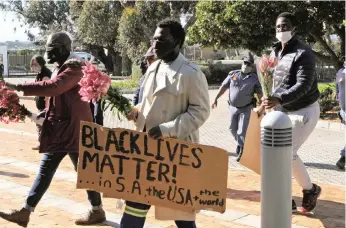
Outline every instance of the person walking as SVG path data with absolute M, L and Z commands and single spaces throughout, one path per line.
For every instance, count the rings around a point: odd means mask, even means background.
M 41 116 L 45 118 L 43 123 L 39 151 L 43 154 L 39 171 L 27 198 L 24 207 L 19 210 L 15 210 L 10 213 L 0 212 L 0 217 L 4 219 L 24 227 L 28 225 L 31 214 L 49 187 L 56 171 L 63 158 L 68 154 L 77 172 L 77 167 L 79 147 L 79 131 L 80 121 L 93 121 L 90 107 L 88 103 L 81 100 L 79 82 L 83 76 L 82 67 L 83 62 L 79 60 L 77 56 L 71 54 L 71 39 L 66 33 L 58 32 L 49 36 L 46 46 L 46 52 L 49 63 L 58 63 L 52 74 L 52 79 L 46 81 L 42 81 L 15 85 L 16 84 L 6 83 L 7 87 L 23 92 L 25 96 L 33 96 L 50 97 L 48 106 Z M 87 193 L 92 208 L 86 218 L 78 219 L 75 223 L 78 225 L 91 225 L 100 223 L 106 220 L 105 212 L 102 208 L 102 202 L 100 193 L 88 190 Z
M 321 187 L 312 183 L 305 166 L 298 154 L 299 149 L 312 133 L 316 126 L 320 116 L 320 107 L 318 101 L 320 94 L 318 88 L 315 61 L 315 56 L 311 48 L 299 40 L 295 32 L 298 22 L 294 15 L 285 11 L 277 17 L 276 24 L 276 37 L 279 41 L 273 47 L 272 56 L 278 57 L 278 63 L 275 69 L 273 80 L 273 92 L 271 96 L 262 98 L 263 106 L 269 109 L 273 108 L 286 113 L 292 122 L 292 140 L 293 154 L 292 169 L 294 178 L 303 189 L 303 199 L 302 206 L 305 211 L 309 212 L 316 208 L 317 200 L 322 191 Z M 296 203 L 292 199 L 292 210 L 297 211 Z
M 346 62 L 344 62 L 344 64 L 342 68 L 337 72 L 336 77 L 336 95 L 340 105 L 340 110 L 339 115 L 342 120 L 343 124 L 346 124 L 345 107 L 345 95 L 346 97 L 345 90 L 345 79 L 346 81 L 345 74 L 345 68 Z M 336 166 L 340 169 L 345 169 L 345 145 L 340 151 L 340 159 L 337 161 Z
M 250 54 L 245 57 L 244 56 L 242 65 L 241 70 L 231 71 L 226 79 L 222 83 L 219 89 L 212 105 L 212 109 L 216 108 L 218 104 L 218 99 L 224 94 L 226 90 L 229 90 L 229 99 L 228 101 L 230 113 L 230 126 L 229 128 L 233 137 L 237 143 L 236 153 L 238 153 L 237 162 L 239 162 L 243 153 L 244 144 L 251 113 L 251 110 L 257 105 L 254 101 L 256 93 L 259 99 L 261 99 L 263 94 L 262 93 L 262 89 L 257 74 L 253 72 L 255 68 L 253 56 Z
M 153 47 L 150 47 L 147 52 L 144 56 L 144 60 L 141 63 L 141 65 L 142 75 L 139 81 L 138 87 L 136 90 L 133 101 L 133 105 L 135 106 L 142 101 L 142 93 L 141 86 L 144 80 L 145 74 L 147 70 L 147 69 L 155 60 L 155 56 L 153 52 Z
M 207 81 L 205 76 L 202 72 L 199 67 L 189 62 L 180 52 L 185 40 L 185 32 L 182 26 L 179 22 L 168 19 L 160 22 L 157 27 L 153 39 L 153 50 L 158 60 L 153 63 L 147 70 L 142 86 L 143 92 L 143 97 L 141 101 L 132 111 L 127 117 L 130 120 L 135 120 L 136 130 L 147 132 L 149 136 L 155 139 L 162 137 L 176 138 L 181 140 L 199 143 L 199 129 L 205 122 L 209 116 L 210 112 L 210 106 Z M 126 201 L 125 211 L 121 220 L 120 228 L 143 228 L 146 216 L 151 206 L 136 202 Z M 166 215 L 166 219 L 174 220 L 178 228 L 196 228 L 195 219 L 197 215 L 193 212 L 187 212 L 156 206 L 155 209 Z
M 50 79 L 52 74 L 51 70 L 46 67 L 46 62 L 43 56 L 39 55 L 34 55 L 31 60 L 30 67 L 31 71 L 37 73 L 35 80 L 35 82 L 46 81 Z M 44 112 L 45 112 L 46 105 L 49 99 L 49 97 L 35 96 L 35 101 L 36 107 L 39 113 Z M 38 143 L 41 133 L 42 129 L 42 125 L 36 124 L 36 126 L 38 134 Z M 34 150 L 39 150 L 40 144 L 39 146 L 39 142 L 37 146 L 32 148 Z

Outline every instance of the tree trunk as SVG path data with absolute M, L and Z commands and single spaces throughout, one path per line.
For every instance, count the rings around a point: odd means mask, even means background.
M 92 45 L 88 45 L 88 49 L 91 53 L 93 55 L 98 59 L 104 64 L 107 71 L 108 72 L 112 72 L 114 71 L 114 67 L 112 63 L 112 59 L 108 52 L 108 57 L 106 54 L 103 47 L 102 46 Z
M 339 36 L 339 38 L 341 45 L 341 57 L 344 57 L 345 55 L 345 26 L 343 25 L 339 27 L 340 26 L 334 25 L 332 27 L 337 35 Z
M 196 22 L 197 18 L 195 14 L 193 14 L 187 21 L 185 25 L 184 24 L 184 29 L 186 33 L 188 32 L 188 28 L 191 26 Z
M 340 66 L 340 62 L 339 59 L 335 53 L 327 43 L 322 37 L 317 35 L 313 33 L 310 33 L 310 34 L 316 41 L 320 43 L 323 48 L 328 54 L 330 58 L 331 63 L 337 68 L 341 67 Z M 320 56 L 319 56 L 317 57 L 322 57 Z M 322 58 L 321 59 L 322 61 Z
M 132 62 L 130 58 L 124 53 L 122 56 L 122 70 L 125 76 L 128 76 L 132 74 Z
M 122 58 L 120 54 L 120 52 L 116 52 L 113 48 L 109 48 L 108 51 L 108 55 L 110 58 L 112 63 L 113 69 L 113 75 L 116 76 L 121 76 L 122 66 Z

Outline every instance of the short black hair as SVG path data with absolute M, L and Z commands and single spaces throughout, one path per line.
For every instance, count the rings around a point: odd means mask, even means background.
M 32 58 L 33 60 L 34 58 L 41 67 L 45 66 L 46 62 L 44 58 L 45 57 L 43 57 L 40 55 L 34 55 Z
M 296 16 L 292 13 L 286 12 L 282 12 L 284 13 L 280 13 L 277 18 L 277 20 L 280 18 L 285 18 L 289 20 L 291 22 L 292 26 L 297 26 L 298 24 L 298 22 Z
M 177 21 L 173 19 L 167 18 L 158 23 L 157 26 L 157 27 L 164 28 L 169 28 L 171 33 L 174 38 L 175 39 L 180 41 L 180 49 L 183 45 L 185 40 L 185 31 L 180 22 Z

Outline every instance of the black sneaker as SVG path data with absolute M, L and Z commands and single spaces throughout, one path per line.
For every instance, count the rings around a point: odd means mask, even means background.
M 311 212 L 316 206 L 318 197 L 319 197 L 322 191 L 321 187 L 315 184 L 313 184 L 313 188 L 310 190 L 303 190 L 303 199 L 302 206 L 307 212 Z
M 292 198 L 292 211 L 293 213 L 297 212 L 297 207 L 295 202 Z
M 239 162 L 242 156 L 243 152 L 243 147 L 240 147 L 240 153 L 239 153 L 237 158 L 236 161 Z
M 341 156 L 341 157 L 336 164 L 338 168 L 343 170 L 344 168 L 345 170 L 345 156 Z

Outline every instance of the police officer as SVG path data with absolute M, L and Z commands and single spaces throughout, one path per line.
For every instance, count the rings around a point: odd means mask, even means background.
M 341 118 L 343 123 L 346 124 L 346 120 L 345 115 L 346 111 L 345 105 L 346 107 L 345 96 L 345 81 L 346 77 L 345 76 L 346 63 L 345 61 L 343 67 L 339 70 L 336 76 L 336 92 L 337 98 L 339 102 L 340 106 L 341 109 L 339 113 L 339 117 Z M 340 152 L 341 157 L 340 158 L 337 162 L 336 164 L 339 169 L 345 169 L 345 147 L 343 147 Z
M 220 88 L 212 105 L 212 109 L 217 108 L 217 101 L 219 97 L 223 95 L 226 90 L 229 89 L 229 100 L 228 100 L 230 112 L 230 130 L 234 138 L 237 142 L 237 149 L 236 151 L 238 155 L 237 161 L 239 162 L 242 155 L 246 133 L 250 117 L 251 111 L 256 104 L 254 97 L 255 92 L 260 100 L 262 96 L 262 91 L 261 86 L 256 73 L 254 73 L 255 68 L 253 56 L 249 53 L 249 55 L 243 58 L 243 62 L 241 70 L 231 71 L 228 76 L 223 82 Z

